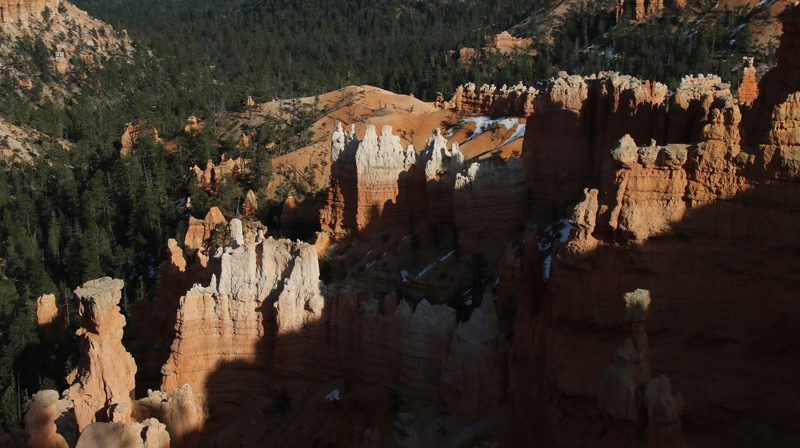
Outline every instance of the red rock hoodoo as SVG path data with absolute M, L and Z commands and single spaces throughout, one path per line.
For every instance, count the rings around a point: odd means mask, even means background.
M 135 382 L 136 366 L 132 357 L 125 349 L 121 342 L 126 318 L 120 314 L 119 302 L 123 285 L 123 280 L 113 280 L 108 277 L 88 282 L 74 291 L 80 302 L 81 328 L 78 333 L 81 337 L 81 358 L 75 370 L 66 379 L 71 385 L 67 397 L 73 401 L 79 431 L 83 431 L 88 425 L 96 421 L 110 421 L 109 413 L 115 405 L 132 401 Z

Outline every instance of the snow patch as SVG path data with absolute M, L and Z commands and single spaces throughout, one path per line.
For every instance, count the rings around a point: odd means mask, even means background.
M 423 275 L 429 271 L 440 262 L 444 261 L 446 259 L 452 255 L 457 251 L 454 250 L 444 255 L 440 258 L 429 265 L 422 271 L 418 274 L 417 279 L 421 278 Z
M 476 124 L 476 128 L 473 133 L 462 145 L 478 137 L 484 133 L 484 129 L 490 128 L 495 124 L 503 126 L 508 130 L 510 130 L 519 123 L 519 120 L 515 118 L 508 118 L 504 117 L 493 120 L 487 116 L 483 116 L 479 117 L 473 117 L 465 119 L 464 123 L 472 122 Z
M 333 401 L 337 401 L 341 399 L 339 394 L 339 390 L 337 389 L 336 389 L 331 392 L 332 393 L 327 394 L 326 399 L 326 400 Z
M 512 141 L 524 136 L 525 132 L 526 126 L 525 124 L 518 124 L 514 133 L 510 138 L 500 145 L 500 147 L 504 146 Z

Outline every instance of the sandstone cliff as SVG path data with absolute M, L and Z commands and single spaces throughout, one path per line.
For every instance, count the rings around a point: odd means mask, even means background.
M 0 0 L 0 23 L 5 24 L 13 24 L 19 22 L 26 22 L 31 19 L 41 20 L 45 8 L 48 8 L 51 14 L 57 13 L 60 0 Z
M 611 353 L 614 345 L 607 335 L 616 333 L 622 317 L 613 303 L 623 292 L 641 286 L 648 287 L 654 298 L 648 322 L 653 332 L 649 358 L 653 371 L 668 375 L 672 381 L 657 387 L 682 391 L 685 406 L 684 421 L 696 422 L 720 441 L 718 429 L 729 425 L 733 415 L 746 415 L 753 421 L 786 424 L 794 413 L 780 397 L 800 393 L 788 378 L 798 365 L 790 347 L 798 337 L 786 312 L 796 292 L 798 266 L 789 253 L 798 250 L 796 239 L 785 237 L 797 233 L 797 195 L 791 192 L 798 188 L 793 117 L 799 97 L 791 95 L 786 103 L 776 106 L 767 144 L 754 148 L 742 147 L 739 129 L 741 114 L 732 98 L 717 98 L 724 106 L 711 109 L 699 143 L 637 147 L 628 135 L 609 153 L 615 174 L 598 190 L 586 191 L 572 218 L 573 231 L 553 262 L 542 314 L 534 317 L 521 314 L 516 326 L 534 326 L 537 331 L 515 340 L 516 370 L 531 371 L 535 381 L 526 385 L 516 373 L 515 399 L 519 412 L 534 409 L 529 418 L 538 422 L 534 431 L 554 445 L 574 446 L 602 435 L 605 426 L 593 405 L 603 368 L 613 361 L 601 353 Z M 734 435 L 724 438 L 726 446 L 747 446 Z M 751 369 L 753 355 L 770 369 Z M 756 305 L 767 290 L 771 306 Z M 519 349 L 528 346 L 534 357 L 525 360 Z M 579 363 L 563 363 L 564 356 L 584 360 Z M 752 434 L 752 428 L 741 427 L 736 434 Z M 762 347 L 783 347 L 766 355 Z M 784 384 L 778 392 L 766 384 Z M 695 374 L 700 364 L 704 375 Z
M 438 108 L 445 110 L 451 110 L 458 113 L 504 116 L 517 116 L 526 118 L 533 112 L 539 92 L 536 88 L 523 86 L 522 82 L 509 88 L 505 84 L 499 89 L 494 85 L 484 84 L 479 90 L 473 82 L 468 83 L 457 88 L 452 98 L 448 102 L 441 98 L 435 103 Z
M 340 125 L 333 135 L 331 144 L 332 176 L 327 201 L 319 213 L 323 230 L 338 231 L 349 229 L 364 235 L 374 234 L 389 228 L 412 224 L 414 219 L 422 219 L 443 227 L 455 224 L 465 248 L 475 247 L 490 237 L 507 233 L 517 227 L 526 213 L 525 205 L 526 171 L 518 158 L 512 158 L 504 166 L 489 160 L 468 162 L 455 143 L 448 149 L 446 139 L 437 127 L 423 149 L 417 153 L 411 145 L 403 151 L 398 137 L 393 135 L 390 127 L 385 126 L 379 138 L 372 127 L 368 127 L 364 140 L 359 142 L 352 136 L 348 138 Z

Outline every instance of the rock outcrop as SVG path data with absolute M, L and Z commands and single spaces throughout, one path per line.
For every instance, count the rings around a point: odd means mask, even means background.
M 452 203 L 453 217 L 457 230 L 466 237 L 460 243 L 463 248 L 468 251 L 478 247 L 488 239 L 496 235 L 512 235 L 527 216 L 529 211 L 529 204 L 526 204 L 527 176 L 521 158 L 511 157 L 504 166 L 488 162 L 474 162 L 464 171 L 456 173 Z
M 739 89 L 739 101 L 743 104 L 751 104 L 758 95 L 759 91 L 756 79 L 756 69 L 754 63 L 754 58 L 750 57 L 744 57 L 742 67 L 743 77 Z
M 393 438 L 395 448 L 420 448 L 422 445 L 416 432 L 413 427 L 413 423 L 415 419 L 413 415 L 405 413 L 400 413 L 394 425 L 394 431 Z
M 45 339 L 52 341 L 57 331 L 63 330 L 66 325 L 63 314 L 56 305 L 56 299 L 54 295 L 50 294 L 45 294 L 38 298 L 36 311 L 37 319 L 37 326 Z
M 479 421 L 483 416 L 487 409 L 497 409 L 505 400 L 505 393 L 507 389 L 507 342 L 500 337 L 498 320 L 495 310 L 494 298 L 487 287 L 480 307 L 474 310 L 469 320 L 458 325 L 449 348 L 444 377 L 444 381 L 451 398 L 448 408 L 457 409 L 458 413 L 472 421 Z
M 248 192 L 242 205 L 242 219 L 246 220 L 252 218 L 258 210 L 258 206 L 257 199 L 255 194 L 252 190 L 248 190 Z
M 683 410 L 683 402 L 680 394 L 672 394 L 669 380 L 664 375 L 652 380 L 649 360 L 650 352 L 645 323 L 651 300 L 649 291 L 640 289 L 624 295 L 625 307 L 625 320 L 632 323 L 632 334 L 625 341 L 623 346 L 614 352 L 614 365 L 605 371 L 601 381 L 598 398 L 601 411 L 606 417 L 606 432 L 600 446 L 605 447 L 639 446 L 644 447 L 666 447 L 683 448 L 688 447 L 682 437 L 680 415 Z
M 783 20 L 783 33 L 780 40 L 780 44 L 775 53 L 778 61 L 776 67 L 766 73 L 758 83 L 759 95 L 753 103 L 753 107 L 744 126 L 744 137 L 749 146 L 756 146 L 765 142 L 772 123 L 771 117 L 775 107 L 785 102 L 789 95 L 800 90 L 800 7 L 786 7 Z
M 77 367 L 67 378 L 70 387 L 67 393 L 68 399 L 73 401 L 78 428 L 81 432 L 94 421 L 110 421 L 109 412 L 115 405 L 132 401 L 135 382 L 136 366 L 132 357 L 124 348 L 121 342 L 126 318 L 120 314 L 119 302 L 124 281 L 107 278 L 89 281 L 74 291 L 80 302 L 81 329 L 79 329 L 81 357 Z
M 326 202 L 320 211 L 320 221 L 324 231 L 343 231 L 349 229 L 358 234 L 374 234 L 390 227 L 412 224 L 414 218 L 423 219 L 440 226 L 456 224 L 465 248 L 473 248 L 492 236 L 512 232 L 520 223 L 527 211 L 525 205 L 526 175 L 523 165 L 518 158 L 512 158 L 503 166 L 489 160 L 469 164 L 455 143 L 448 149 L 446 139 L 437 127 L 424 148 L 416 154 L 412 145 L 403 150 L 399 143 L 399 137 L 392 135 L 390 126 L 384 126 L 381 137 L 377 137 L 374 127 L 368 126 L 363 142 L 348 138 L 340 125 L 332 138 L 332 168 L 331 185 Z
M 195 254 L 199 251 L 205 253 L 207 245 L 215 230 L 216 226 L 220 223 L 226 225 L 227 221 L 217 207 L 212 207 L 206 215 L 204 219 L 200 220 L 192 217 L 189 218 L 189 225 L 184 240 L 184 251 L 186 255 L 191 256 Z
M 116 447 L 123 448 L 170 448 L 170 438 L 165 426 L 156 419 L 148 419 L 141 423 L 137 422 L 129 424 L 118 422 L 99 422 L 91 424 L 84 430 L 79 439 L 76 448 Z
M 57 391 L 45 390 L 34 394 L 25 406 L 25 429 L 28 436 L 27 446 L 34 448 L 68 448 L 69 446 L 65 438 L 57 432 L 58 428 L 55 421 L 61 417 L 63 413 L 68 412 L 69 402 L 65 400 L 60 400 Z
M 765 390 L 765 384 L 787 384 L 798 362 L 787 352 L 769 354 L 769 370 L 752 371 L 750 361 L 720 353 L 747 353 L 764 344 L 781 347 L 800 336 L 775 329 L 796 326 L 785 313 L 797 292 L 798 266 L 790 254 L 799 249 L 795 240 L 785 236 L 796 234 L 799 179 L 792 118 L 800 100 L 800 94 L 775 108 L 768 143 L 752 149 L 740 146 L 740 113 L 734 99 L 717 97 L 723 108 L 712 108 L 697 143 L 637 146 L 626 135 L 610 153 L 614 175 L 598 190 L 586 190 L 584 200 L 574 209 L 572 234 L 554 259 L 542 313 L 535 317 L 521 313 L 517 325 L 537 328 L 527 341 L 516 339 L 515 348 L 530 344 L 533 356 L 525 362 L 518 354 L 515 369 L 531 370 L 536 382 L 513 384 L 518 410 L 539 409 L 526 417 L 533 421 L 545 420 L 535 432 L 551 443 L 572 446 L 600 437 L 604 428 L 598 424 L 589 398 L 597 395 L 602 371 L 611 360 L 592 354 L 612 351 L 611 340 L 598 334 L 615 331 L 622 317 L 613 305 L 613 298 L 639 285 L 646 285 L 657 299 L 650 308 L 649 326 L 658 333 L 658 356 L 650 356 L 651 369 L 672 378 L 654 383 L 649 404 L 641 404 L 637 413 L 651 405 L 655 426 L 646 430 L 649 438 L 665 437 L 673 442 L 656 446 L 683 446 L 673 438 L 681 406 L 670 390 L 693 391 L 684 395 L 684 422 L 701 420 L 706 431 L 728 426 L 729 413 L 741 413 L 762 424 L 781 425 L 794 412 L 778 403 L 774 390 Z M 772 306 L 765 308 L 752 301 L 769 290 Z M 800 394 L 796 387 L 788 386 L 780 395 Z M 723 442 L 729 446 L 744 444 L 734 436 Z M 585 361 L 578 363 L 563 363 L 564 356 Z M 750 269 L 763 265 L 766 278 Z M 685 252 L 694 256 L 691 267 L 686 265 Z M 764 247 L 771 247 L 769 257 L 760 256 Z M 702 363 L 703 375 L 695 375 L 698 363 Z
M 184 177 L 184 184 L 190 185 L 190 181 L 195 181 L 195 188 L 200 188 L 211 194 L 215 194 L 221 185 L 229 178 L 237 178 L 247 171 L 250 159 L 238 158 L 232 159 L 223 154 L 219 165 L 215 166 L 211 160 L 208 160 L 205 169 L 201 169 L 196 165 L 189 169 L 189 171 Z
M 526 118 L 532 113 L 537 104 L 538 97 L 540 92 L 532 87 L 527 87 L 520 83 L 509 88 L 505 84 L 499 89 L 494 85 L 484 84 L 479 90 L 473 82 L 458 87 L 450 101 L 437 100 L 437 107 L 444 110 L 450 110 L 457 113 L 490 115 L 495 116 L 516 116 Z
M 41 20 L 42 14 L 47 7 L 52 15 L 58 12 L 59 0 L 0 0 L 0 23 L 5 24 L 13 24 L 19 22 L 26 22 L 32 19 Z
M 164 423 L 165 428 L 169 435 L 170 448 L 196 448 L 199 444 L 200 425 L 207 411 L 200 406 L 193 394 L 190 384 L 185 384 L 181 387 L 173 389 L 170 393 L 159 391 L 150 391 L 148 396 L 138 400 L 134 403 L 132 411 L 135 420 L 145 423 L 153 419 Z
M 132 122 L 127 124 L 121 138 L 120 158 L 130 157 L 133 154 L 135 147 L 143 132 L 150 134 L 155 142 L 159 142 L 158 132 L 156 128 L 150 126 L 145 122 L 137 119 Z M 55 67 L 60 73 L 65 73 L 67 70 L 67 65 L 66 57 L 62 55 L 64 67 L 63 68 Z
M 611 72 L 606 72 L 588 77 L 568 76 L 563 72 L 541 93 L 538 105 L 528 119 L 524 138 L 522 156 L 526 166 L 532 204 L 541 210 L 562 209 L 569 203 L 580 200 L 580 192 L 588 185 L 606 182 L 613 172 L 612 160 L 606 155 L 626 133 L 639 145 L 687 144 L 700 139 L 703 127 L 709 123 L 711 109 L 724 107 L 730 96 L 729 86 L 722 84 L 720 78 L 709 76 L 687 77 L 683 79 L 677 92 L 668 101 L 666 86 Z

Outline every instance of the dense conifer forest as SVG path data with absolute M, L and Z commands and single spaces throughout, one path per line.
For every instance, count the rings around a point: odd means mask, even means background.
M 449 96 L 461 82 L 535 85 L 561 70 L 585 75 L 607 69 L 664 82 L 674 89 L 681 76 L 691 73 L 716 73 L 735 85 L 741 55 L 758 53 L 769 62 L 772 49 L 754 49 L 746 10 L 727 12 L 721 21 L 696 21 L 714 5 L 708 2 L 696 2 L 638 26 L 616 18 L 609 3 L 577 3 L 562 20 L 544 16 L 550 0 L 401 1 L 325 0 L 216 0 L 174 1 L 152 0 L 77 0 L 75 4 L 120 30 L 126 29 L 135 43 L 92 69 L 77 62 L 77 76 L 61 76 L 47 64 L 52 50 L 35 36 L 14 40 L 0 33 L 2 43 L 14 46 L 14 59 L 5 62 L 30 75 L 35 88 L 25 91 L 9 76 L 0 77 L 0 118 L 39 131 L 39 153 L 30 163 L 16 156 L 0 160 L 0 422 L 5 427 L 19 424 L 25 398 L 41 388 L 64 388 L 63 379 L 75 364 L 77 309 L 71 291 L 85 281 L 106 275 L 126 280 L 123 313 L 132 300 L 153 294 L 169 237 L 182 241 L 187 219 L 175 202 L 192 192 L 181 185 L 181 177 L 194 163 L 218 162 L 221 153 L 236 151 L 226 130 L 209 125 L 197 136 L 182 133 L 188 115 L 204 119 L 240 106 L 249 94 L 258 102 L 314 95 L 354 84 L 367 84 L 433 101 L 439 91 Z M 486 37 L 522 24 L 514 33 L 534 39 L 533 51 L 508 55 L 485 53 L 479 61 L 467 64 L 457 60 L 458 48 L 484 46 Z M 45 293 L 56 294 L 58 306 L 70 308 L 69 327 L 54 344 L 41 341 L 35 325 L 36 298 Z M 120 135 L 126 123 L 143 119 L 164 136 L 177 136 L 180 150 L 170 154 L 150 136 L 141 137 L 132 158 L 119 159 Z M 229 190 L 219 197 L 196 201 L 198 218 L 210 205 L 227 205 L 241 192 Z M 254 155 L 263 168 L 256 184 L 269 181 L 269 153 Z M 58 85 L 66 92 L 57 101 L 43 94 L 44 85 Z M 268 141 L 282 130 L 269 128 L 257 134 Z M 279 209 L 263 197 L 263 214 Z

